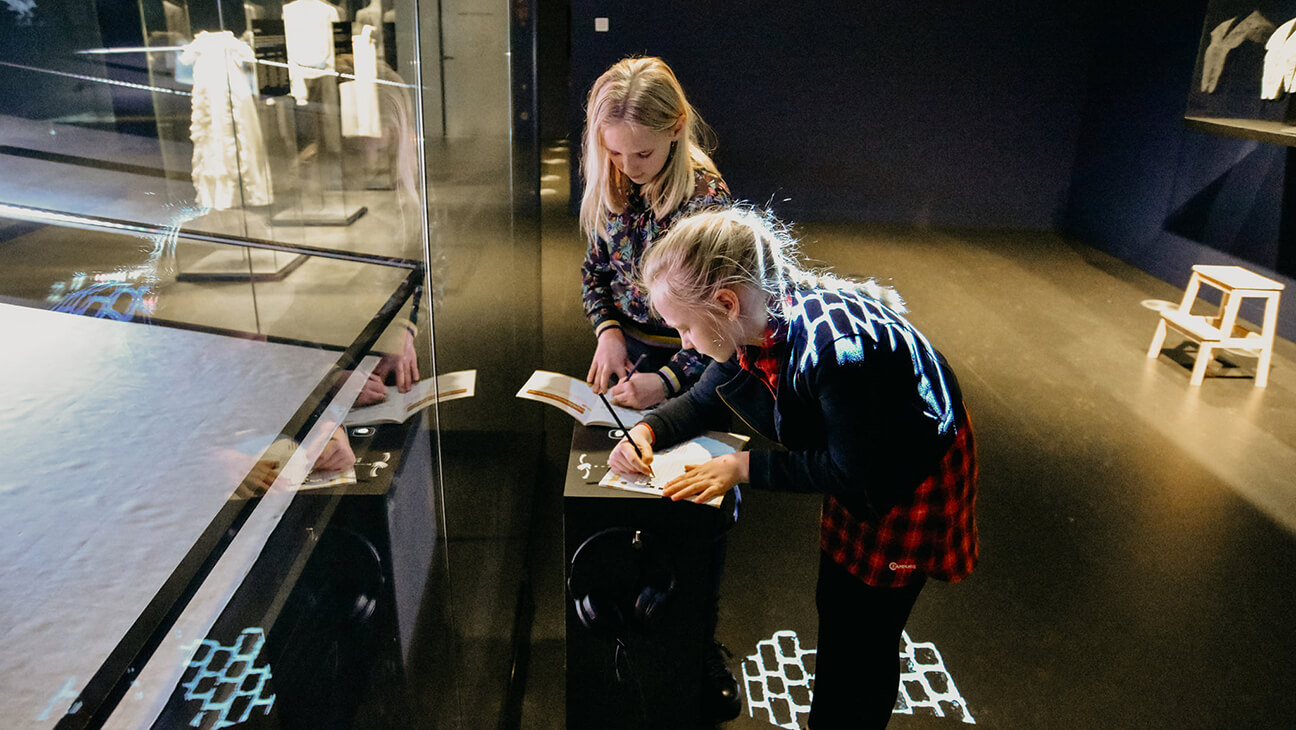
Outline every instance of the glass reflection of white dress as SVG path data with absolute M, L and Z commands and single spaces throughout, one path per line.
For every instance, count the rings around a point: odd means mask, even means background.
M 244 205 L 268 205 L 272 200 L 269 168 L 261 132 L 253 86 L 249 72 L 255 61 L 252 48 L 228 31 L 199 33 L 183 52 L 181 61 L 193 65 L 194 80 L 190 134 L 193 143 L 192 176 L 199 204 L 218 210 Z
M 352 36 L 354 80 L 340 83 L 341 122 L 342 134 L 348 137 L 382 137 L 377 87 L 377 58 L 373 27 L 365 25 L 359 34 Z

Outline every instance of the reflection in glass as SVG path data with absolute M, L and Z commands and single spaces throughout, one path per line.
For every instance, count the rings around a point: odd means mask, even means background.
M 22 672 L 0 672 L 0 716 L 19 727 L 182 727 L 219 721 L 219 703 L 197 709 L 185 685 L 215 667 L 198 648 L 246 646 L 250 625 L 265 639 L 255 660 L 276 700 L 266 721 L 295 726 L 337 726 L 358 706 L 387 708 L 373 726 L 403 727 L 411 709 L 452 726 L 459 708 L 443 699 L 481 680 L 461 673 L 453 637 L 448 536 L 465 528 L 446 519 L 440 413 L 435 407 L 403 423 L 347 429 L 346 411 L 384 386 L 434 377 L 432 301 L 437 301 L 438 359 L 450 371 L 482 367 L 484 389 L 511 392 L 515 373 L 534 369 L 536 252 L 515 242 L 509 99 L 509 26 L 523 6 L 371 0 L 146 0 L 108 5 L 81 0 L 7 0 L 0 13 L 0 320 L 17 356 L 0 359 L 5 408 L 0 444 L 8 468 L 0 484 L 0 594 L 31 596 L 0 611 L 0 655 L 25 657 Z M 486 445 L 510 443 L 535 452 L 537 419 L 489 411 L 466 399 L 452 404 L 456 432 L 448 449 L 462 499 Z M 490 567 L 479 579 L 501 582 L 495 600 L 478 608 L 497 624 L 513 626 L 517 578 Z M 532 458 L 521 457 L 490 484 L 510 484 L 505 509 L 520 510 Z M 351 629 L 370 638 L 324 677 L 314 649 L 343 647 Z M 509 534 L 479 544 L 497 555 L 461 554 L 479 566 L 518 565 L 502 555 L 522 543 Z M 412 705 L 370 695 L 376 689 L 423 694 Z M 461 60 L 440 45 L 442 13 Z M 364 573 L 374 585 L 339 584 Z

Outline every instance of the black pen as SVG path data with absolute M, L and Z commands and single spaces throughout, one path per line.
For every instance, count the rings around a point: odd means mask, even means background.
M 615 423 L 625 435 L 626 440 L 630 443 L 640 461 L 644 460 L 643 454 L 635 441 L 630 437 L 629 432 L 619 417 L 612 405 L 602 393 L 598 393 L 599 397 L 608 409 Z M 651 466 L 649 466 L 649 473 L 651 476 Z

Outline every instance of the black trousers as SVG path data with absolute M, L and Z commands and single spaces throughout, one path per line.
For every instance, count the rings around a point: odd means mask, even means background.
M 925 578 L 915 584 L 897 588 L 880 588 L 867 585 L 838 565 L 821 551 L 816 597 L 819 619 L 819 627 L 813 695 L 809 723 L 810 730 L 863 729 L 884 728 L 888 723 L 898 695 L 900 674 L 899 645 L 906 621 L 925 582 Z

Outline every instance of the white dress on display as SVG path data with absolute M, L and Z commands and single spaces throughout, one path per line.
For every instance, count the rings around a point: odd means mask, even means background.
M 352 36 L 354 80 L 343 82 L 340 86 L 341 125 L 342 135 L 348 137 L 382 137 L 377 86 L 377 58 L 373 27 L 365 25 L 359 34 Z
M 337 9 L 321 0 L 295 0 L 282 7 L 291 90 L 299 105 L 307 104 L 309 95 L 306 82 L 332 73 L 334 68 L 333 22 L 341 22 Z
M 186 47 L 181 56 L 182 62 L 192 65 L 194 78 L 190 134 L 193 143 L 192 176 L 199 204 L 214 209 L 221 210 L 243 205 L 268 205 L 273 200 L 268 162 L 258 116 L 254 83 L 248 75 L 255 62 L 254 53 L 248 44 L 236 38 L 230 31 L 208 32 L 203 31 Z

